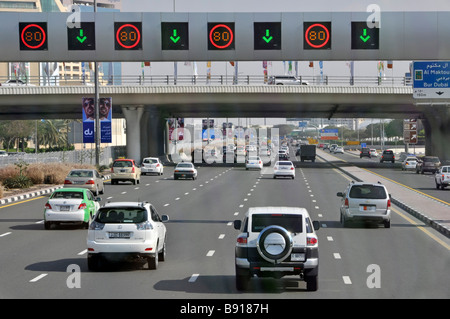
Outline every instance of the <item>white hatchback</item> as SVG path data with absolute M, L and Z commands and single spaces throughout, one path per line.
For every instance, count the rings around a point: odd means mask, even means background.
M 164 169 L 163 165 L 159 159 L 160 158 L 154 157 L 147 157 L 143 159 L 141 169 L 141 174 L 145 175 L 149 173 L 155 173 L 158 175 L 163 175 L 163 169 Z
M 274 175 L 273 177 L 274 179 L 280 176 L 287 177 L 291 177 L 293 180 L 295 177 L 295 169 L 294 164 L 290 161 L 277 161 L 274 166 Z
M 160 217 L 154 206 L 147 202 L 116 202 L 114 203 L 108 203 L 101 207 L 89 227 L 87 236 L 88 258 L 88 268 L 93 271 L 98 270 L 105 261 L 124 258 L 143 259 L 148 261 L 148 269 L 157 269 L 159 261 L 165 260 L 167 234 L 165 225 L 163 223 L 170 219 L 166 214 Z

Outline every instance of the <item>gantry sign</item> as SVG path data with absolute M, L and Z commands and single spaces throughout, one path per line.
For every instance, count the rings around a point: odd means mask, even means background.
M 450 60 L 450 11 L 442 12 L 381 12 L 373 20 L 369 12 L 246 13 L 80 13 L 77 21 L 73 21 L 70 13 L 0 13 L 0 61 L 99 61 L 197 61 L 326 60 Z

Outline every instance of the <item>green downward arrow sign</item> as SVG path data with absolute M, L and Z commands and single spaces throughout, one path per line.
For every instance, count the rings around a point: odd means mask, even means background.
M 363 35 L 360 36 L 360 39 L 364 42 L 366 42 L 371 38 L 370 35 L 367 35 L 367 29 L 363 29 Z
M 81 43 L 82 43 L 88 38 L 85 36 L 83 36 L 84 32 L 83 29 L 80 29 L 80 34 L 81 35 L 77 36 L 77 40 Z
M 180 36 L 177 36 L 177 31 L 175 28 L 173 31 L 173 35 L 169 38 L 174 42 L 172 43 L 176 43 L 180 40 Z
M 262 37 L 265 42 L 268 43 L 274 38 L 271 36 L 270 35 L 270 30 L 268 29 L 266 29 L 266 35 Z

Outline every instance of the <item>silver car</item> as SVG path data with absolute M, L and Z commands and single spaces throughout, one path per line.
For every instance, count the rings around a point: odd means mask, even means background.
M 97 170 L 93 169 L 72 169 L 68 174 L 64 182 L 64 188 L 86 188 L 88 189 L 97 196 L 99 194 L 104 194 L 104 186 L 103 177 Z
M 391 212 L 391 199 L 385 186 L 379 183 L 375 184 L 360 182 L 352 182 L 344 192 L 338 192 L 336 196 L 341 197 L 340 220 L 344 227 L 351 221 L 360 221 L 372 223 L 380 223 L 384 224 L 385 228 L 390 228 Z

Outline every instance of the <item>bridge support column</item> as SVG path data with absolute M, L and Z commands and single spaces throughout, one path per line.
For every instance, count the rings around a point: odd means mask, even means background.
M 141 132 L 142 147 L 141 148 L 143 157 L 148 156 L 156 156 L 154 157 L 162 156 L 166 154 L 165 145 L 168 146 L 168 133 L 167 122 L 157 107 L 152 106 L 146 108 L 143 117 Z
M 127 146 L 126 144 L 127 153 L 127 157 L 134 159 L 139 164 L 141 160 L 141 134 L 140 136 L 141 119 L 144 112 L 144 106 L 122 106 L 122 111 L 125 116 L 126 122 L 126 138 Z
M 443 164 L 450 164 L 450 147 L 447 147 L 450 136 L 450 107 L 446 105 L 432 106 L 424 108 L 424 113 L 425 119 L 421 120 L 424 126 L 426 139 L 425 140 L 425 154 L 431 156 L 438 156 Z

